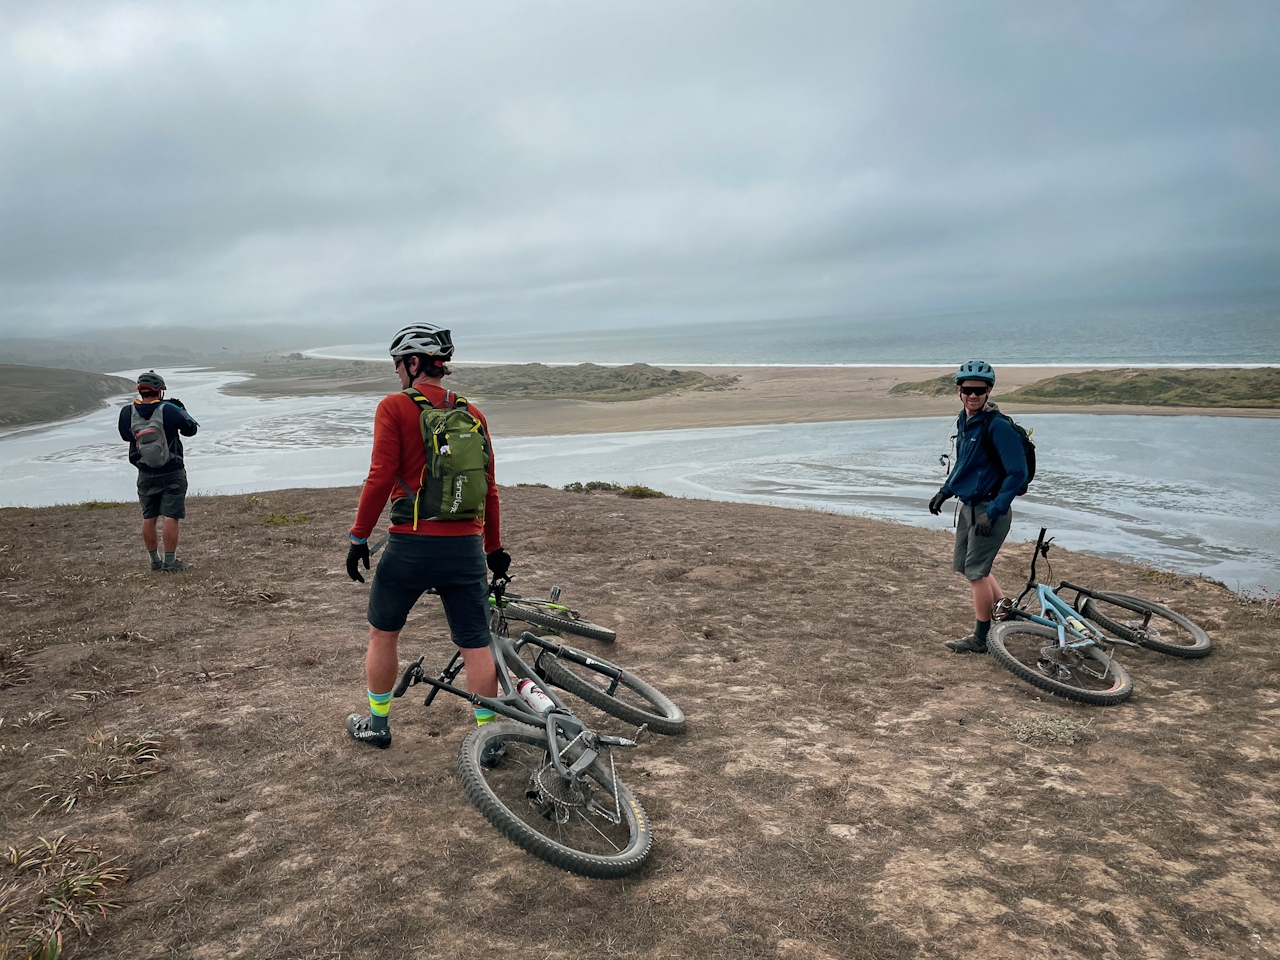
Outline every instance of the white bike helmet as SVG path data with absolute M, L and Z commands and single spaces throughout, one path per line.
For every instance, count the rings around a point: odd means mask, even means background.
M 405 327 L 396 334 L 390 346 L 390 357 L 397 358 L 415 355 L 425 356 L 444 361 L 450 360 L 455 350 L 449 330 L 436 327 L 430 324 L 420 323 Z

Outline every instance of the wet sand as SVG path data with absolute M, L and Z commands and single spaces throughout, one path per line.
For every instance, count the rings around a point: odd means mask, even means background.
M 520 436 L 624 432 L 669 429 L 905 418 L 955 415 L 960 407 L 955 397 L 891 396 L 888 391 L 898 383 L 927 380 L 949 372 L 951 367 L 789 367 L 767 368 L 686 367 L 716 376 L 735 375 L 741 379 L 730 387 L 705 390 L 682 390 L 644 400 L 608 403 L 573 400 L 532 400 L 510 401 L 477 399 L 497 436 Z M 1048 413 L 1152 415 L 1279 416 L 1279 410 L 1167 407 L 1120 405 L 1026 404 L 1001 405 L 1008 413 Z M 1091 368 L 1025 368 L 1001 370 L 995 401 L 1000 403 L 1000 394 L 1048 377 Z

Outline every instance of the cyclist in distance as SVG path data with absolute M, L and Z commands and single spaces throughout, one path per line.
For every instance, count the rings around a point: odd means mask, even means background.
M 1005 596 L 999 583 L 991 573 L 992 564 L 1012 525 L 1011 502 L 1024 488 L 1029 473 L 1022 442 L 1009 421 L 988 398 L 995 382 L 995 370 L 984 361 L 968 361 L 960 366 L 954 378 L 962 408 L 957 421 L 956 463 L 945 482 L 929 503 L 930 513 L 938 515 L 944 502 L 954 495 L 961 501 L 955 539 L 953 569 L 967 578 L 971 587 L 976 623 L 972 635 L 945 642 L 954 653 L 986 652 L 993 605 Z
M 198 424 L 187 412 L 181 400 L 163 397 L 166 387 L 164 380 L 154 369 L 140 375 L 136 382 L 137 397 L 119 411 L 118 428 L 119 436 L 129 444 L 128 459 L 138 470 L 137 491 L 142 510 L 141 536 L 150 557 L 150 570 L 171 573 L 187 571 L 191 566 L 176 557 L 180 521 L 185 518 L 185 501 L 188 485 L 181 436 L 196 436 Z
M 483 471 L 484 491 L 462 519 L 444 519 L 446 503 L 435 512 L 417 495 L 428 479 L 428 460 L 420 419 L 434 411 L 452 409 L 458 399 L 441 385 L 454 351 L 450 331 L 426 323 L 407 326 L 396 334 L 389 349 L 403 391 L 383 398 L 376 409 L 370 470 L 362 488 L 356 519 L 350 530 L 347 571 L 352 580 L 364 581 L 358 565 L 371 566 L 367 539 L 389 498 L 392 506 L 388 545 L 374 577 L 368 602 L 369 642 L 365 659 L 369 714 L 352 714 L 346 721 L 347 732 L 359 742 L 382 748 L 390 746 L 389 708 L 392 690 L 398 675 L 398 637 L 414 604 L 429 587 L 440 595 L 453 639 L 464 659 L 467 689 L 484 696 L 497 696 L 495 665 L 490 654 L 486 567 L 498 576 L 507 573 L 511 560 L 500 539 L 500 505 L 490 450 Z M 478 436 L 489 451 L 487 424 L 478 408 L 462 404 L 484 432 Z M 480 725 L 494 719 L 493 711 L 476 709 L 476 719 Z M 467 482 L 480 483 L 480 471 Z

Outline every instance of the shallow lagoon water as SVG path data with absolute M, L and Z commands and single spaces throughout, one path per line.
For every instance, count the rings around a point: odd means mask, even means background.
M 1237 589 L 1280 588 L 1280 419 L 1201 417 L 1039 415 L 1020 417 L 1038 443 L 1039 472 L 1031 491 L 1015 503 L 1014 539 L 1032 539 L 1043 524 L 1069 549 L 1144 561 L 1161 568 L 1208 574 Z M 924 505 L 945 474 L 938 457 L 948 451 L 953 418 L 918 419 L 497 439 L 498 477 L 503 484 L 600 480 L 645 484 L 675 495 L 814 508 L 946 529 L 952 522 L 950 503 L 940 519 L 929 516 Z M 218 389 L 241 375 L 192 371 L 168 376 L 202 430 L 185 444 L 193 493 L 239 493 L 292 487 L 358 485 L 367 472 L 372 420 L 379 397 L 258 398 L 229 396 Z M 135 476 L 116 432 L 117 406 L 76 420 L 0 433 L 0 504 L 8 506 L 133 499 Z

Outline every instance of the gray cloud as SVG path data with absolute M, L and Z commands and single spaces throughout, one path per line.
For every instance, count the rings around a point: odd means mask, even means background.
M 1132 297 L 1274 286 L 1280 259 L 1280 180 L 1277 175 L 1280 9 L 1269 3 L 922 4 L 776 3 L 344 3 L 166 4 L 6 4 L 0 22 L 0 282 L 0 333 L 167 320 L 200 326 L 269 321 L 341 325 L 346 331 L 385 330 L 412 316 L 561 328 L 765 317 L 960 309 L 1079 295 Z

